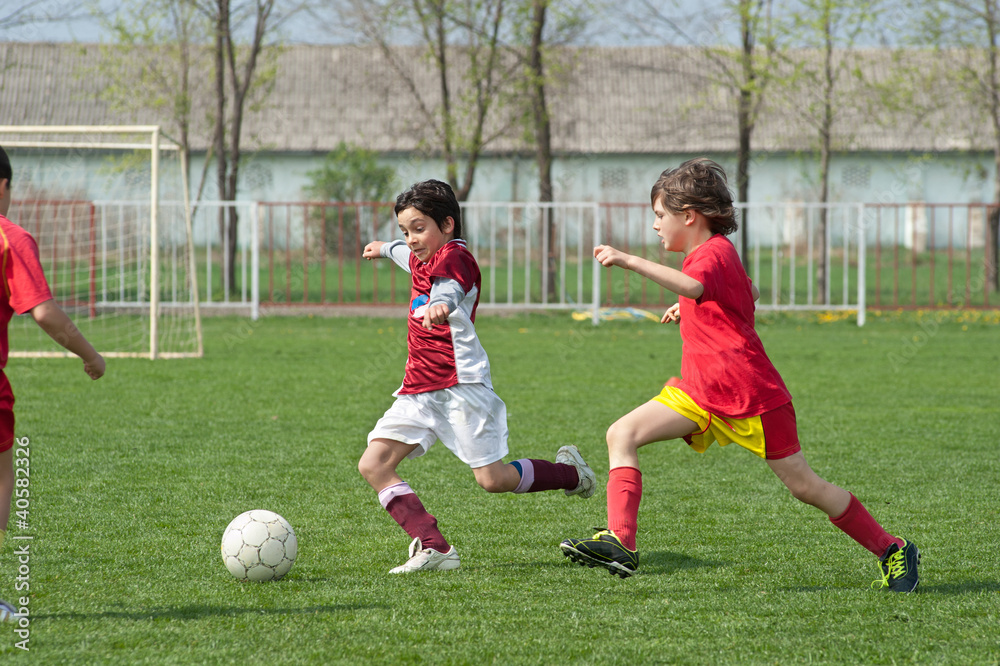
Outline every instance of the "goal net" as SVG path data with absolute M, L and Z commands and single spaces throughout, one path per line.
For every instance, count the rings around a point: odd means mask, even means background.
M 0 144 L 9 154 L 13 169 L 12 204 L 7 217 L 33 235 L 38 244 L 41 262 L 54 298 L 84 335 L 104 356 L 162 358 L 201 357 L 202 341 L 187 173 L 177 144 L 162 134 L 158 126 L 112 126 L 106 127 L 0 126 Z M 11 357 L 71 356 L 44 333 L 29 316 L 15 316 L 9 327 Z

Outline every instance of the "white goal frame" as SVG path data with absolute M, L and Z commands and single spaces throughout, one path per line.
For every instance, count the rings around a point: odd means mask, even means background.
M 149 352 L 102 351 L 102 356 L 113 357 L 182 358 L 203 356 L 203 341 L 199 302 L 199 294 L 193 237 L 189 181 L 185 159 L 180 159 L 188 262 L 193 298 L 192 302 L 196 337 L 196 352 L 160 352 L 158 348 L 158 327 L 160 310 L 159 277 L 158 216 L 160 203 L 159 184 L 161 150 L 181 151 L 180 144 L 164 134 L 159 125 L 106 125 L 90 126 L 82 125 L 66 126 L 44 125 L 0 125 L 0 145 L 7 147 L 134 150 L 150 150 L 150 255 Z M 80 138 L 60 140 L 39 139 L 27 140 L 7 140 L 9 135 L 30 135 L 82 137 L 88 135 L 125 135 L 121 140 L 88 141 Z M 71 355 L 67 352 L 23 351 L 10 353 L 10 357 L 62 357 Z M 149 136 L 146 142 L 130 140 L 124 137 Z

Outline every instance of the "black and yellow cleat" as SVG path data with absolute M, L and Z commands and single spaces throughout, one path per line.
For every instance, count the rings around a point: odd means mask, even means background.
M 568 539 L 561 542 L 560 547 L 564 555 L 582 566 L 594 567 L 599 566 L 608 570 L 610 574 L 619 576 L 624 579 L 634 574 L 638 567 L 639 556 L 638 551 L 632 551 L 626 548 L 619 539 L 610 529 L 596 528 L 597 532 L 591 539 Z

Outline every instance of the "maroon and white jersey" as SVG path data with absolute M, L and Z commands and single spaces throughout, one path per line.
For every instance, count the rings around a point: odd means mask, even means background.
M 481 274 L 475 258 L 467 248 L 464 240 L 454 239 L 433 254 L 426 264 L 413 255 L 401 240 L 383 246 L 382 253 L 412 274 L 412 282 L 408 318 L 408 354 L 403 383 L 395 395 L 422 393 L 446 388 L 459 384 L 481 383 L 492 389 L 488 357 L 478 338 L 474 325 L 481 287 Z M 450 312 L 448 320 L 427 330 L 423 326 L 424 315 L 428 305 L 446 303 Z

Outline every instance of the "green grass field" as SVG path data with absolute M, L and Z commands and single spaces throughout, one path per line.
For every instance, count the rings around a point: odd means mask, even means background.
M 562 538 L 585 535 L 605 522 L 606 428 L 616 417 L 652 396 L 680 366 L 678 329 L 649 322 L 606 322 L 596 329 L 565 314 L 479 318 L 480 335 L 490 355 L 496 389 L 508 404 L 512 457 L 552 457 L 560 444 L 577 443 L 598 474 L 602 489 L 590 500 L 560 494 L 487 495 L 444 446 L 399 468 L 462 555 L 462 570 L 397 577 L 386 571 L 404 560 L 409 539 L 384 511 L 355 468 L 368 431 L 391 402 L 405 359 L 404 321 L 386 319 L 290 318 L 206 320 L 206 357 L 178 361 L 111 360 L 105 379 L 91 383 L 76 360 L 12 360 L 7 369 L 18 398 L 18 434 L 30 447 L 30 504 L 26 528 L 16 527 L 0 558 L 0 597 L 15 602 L 18 572 L 28 583 L 28 653 L 18 648 L 14 625 L 0 625 L 0 658 L 5 663 L 72 664 L 560 664 L 995 664 L 1000 662 L 1000 407 L 1000 327 L 995 316 L 912 314 L 870 319 L 867 326 L 815 316 L 766 315 L 759 322 L 761 337 L 793 393 L 805 455 L 823 477 L 854 492 L 889 530 L 914 540 L 923 552 L 920 590 L 909 596 L 871 590 L 877 561 L 810 507 L 796 503 L 761 460 L 733 446 L 698 455 L 675 441 L 643 449 L 644 497 L 640 512 L 641 574 L 625 580 L 571 564 L 556 547 Z M 251 507 L 282 513 L 298 532 L 299 557 L 290 574 L 279 583 L 240 584 L 223 568 L 218 543 L 229 520 Z M 12 551 L 26 542 L 31 550 L 24 571 Z

